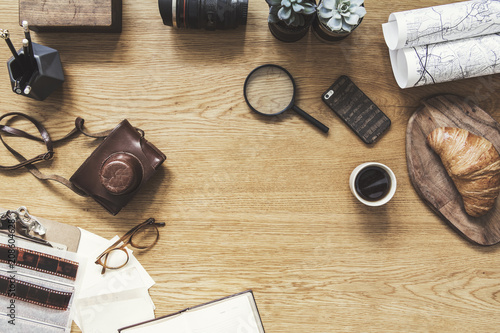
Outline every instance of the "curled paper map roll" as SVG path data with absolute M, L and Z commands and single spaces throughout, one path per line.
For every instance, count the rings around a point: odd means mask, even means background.
M 483 35 L 491 34 L 500 32 L 500 0 L 474 0 L 456 3 L 394 13 L 390 14 L 388 22 L 382 25 L 385 41 L 390 50 L 400 49 L 405 47 L 418 46 L 468 38 Z
M 411 47 L 393 51 L 389 51 L 393 70 L 396 81 L 401 88 L 405 88 L 480 76 L 500 73 L 500 33 L 491 35 L 483 36 L 450 42 Z
M 393 72 L 398 85 L 403 88 L 450 81 L 473 77 L 500 73 L 500 0 L 474 0 L 394 13 L 389 16 L 389 22 L 382 25 L 384 37 L 389 50 Z

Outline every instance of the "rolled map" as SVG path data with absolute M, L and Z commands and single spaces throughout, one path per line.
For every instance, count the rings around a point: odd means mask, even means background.
M 390 54 L 392 67 L 396 81 L 400 87 L 404 88 L 493 74 L 500 73 L 500 0 L 473 0 L 468 1 L 389 14 L 389 23 L 382 24 L 384 36 Z

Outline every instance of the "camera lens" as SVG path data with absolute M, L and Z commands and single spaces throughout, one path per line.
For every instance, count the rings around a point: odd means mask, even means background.
M 204 28 L 208 30 L 224 29 L 233 29 L 241 25 L 245 25 L 247 20 L 248 0 L 158 0 L 160 14 L 165 25 L 173 26 L 179 28 L 193 28 L 197 29 Z

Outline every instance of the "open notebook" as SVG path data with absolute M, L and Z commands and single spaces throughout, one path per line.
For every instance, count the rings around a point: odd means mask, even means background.
M 186 309 L 169 315 L 145 322 L 119 329 L 120 333 L 213 333 L 265 333 L 258 311 L 252 291 L 251 290 Z

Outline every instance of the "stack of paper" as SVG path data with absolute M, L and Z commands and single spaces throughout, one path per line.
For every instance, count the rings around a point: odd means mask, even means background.
M 95 264 L 96 257 L 105 250 L 118 239 L 118 236 L 109 241 L 85 230 L 81 229 L 81 238 L 77 253 L 87 258 L 82 284 L 76 298 L 76 315 L 74 320 L 83 332 L 101 333 L 115 332 L 122 327 L 154 318 L 154 305 L 147 290 L 155 284 L 153 280 L 133 255 L 129 253 L 130 260 L 125 267 L 117 270 L 108 269 L 103 276 L 101 272 L 102 266 Z

